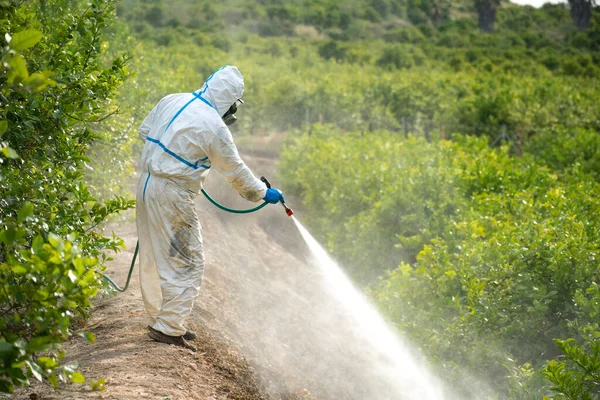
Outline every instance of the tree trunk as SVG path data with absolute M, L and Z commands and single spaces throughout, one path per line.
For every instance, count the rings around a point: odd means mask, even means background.
M 592 9 L 594 4 L 594 0 L 569 0 L 570 9 L 570 13 L 574 23 L 578 30 L 582 31 L 590 27 L 591 23 Z
M 475 0 L 475 6 L 477 10 L 479 19 L 479 27 L 482 32 L 489 33 L 493 33 L 496 16 L 496 7 L 497 5 L 495 0 Z

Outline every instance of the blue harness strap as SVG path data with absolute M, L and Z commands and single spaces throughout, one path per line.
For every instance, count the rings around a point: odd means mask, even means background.
M 170 121 L 168 125 L 166 127 L 164 131 L 165 132 L 168 130 L 171 125 L 180 114 L 193 102 L 198 98 L 196 97 L 194 97 L 183 106 L 179 109 L 179 110 Z
M 158 140 L 147 136 L 147 140 L 154 143 L 158 144 L 165 152 L 184 164 L 196 170 L 198 169 L 199 160 L 195 162 L 197 163 L 192 163 L 186 160 L 170 150 L 162 143 Z M 209 166 L 205 166 L 207 165 L 202 164 L 203 167 L 207 169 L 211 167 Z
M 214 109 L 214 107 L 209 101 L 202 97 L 201 93 L 204 93 L 205 90 L 199 94 L 194 92 L 192 94 L 194 97 L 178 110 L 179 111 L 175 114 L 166 127 L 164 131 L 165 132 L 168 130 L 171 125 L 182 112 L 193 102 L 198 99 L 205 103 L 206 104 L 210 107 Z
M 191 93 L 196 97 L 190 101 L 190 102 L 196 99 L 198 99 L 200 100 L 209 106 L 214 109 L 214 106 L 207 100 L 201 96 L 201 95 L 194 92 L 195 93 Z M 176 115 L 177 116 L 179 113 Z M 175 118 L 174 116 L 174 118 L 173 121 Z M 180 111 L 182 111 L 181 109 Z
M 198 93 L 193 92 L 192 95 L 195 96 L 180 108 L 170 121 L 163 132 L 166 132 L 181 113 L 193 102 L 198 99 L 200 100 L 210 107 L 216 110 L 212 104 L 202 96 L 208 89 L 208 83 L 217 72 L 227 67 L 228 66 L 223 66 L 212 74 L 209 77 L 206 81 L 203 89 Z M 158 139 L 147 137 L 146 140 L 159 145 L 165 152 L 184 164 L 196 170 L 201 166 L 206 169 L 210 169 L 210 165 L 200 164 L 200 162 L 208 161 L 208 157 L 206 157 L 193 163 L 190 162 L 170 150 L 162 143 Z

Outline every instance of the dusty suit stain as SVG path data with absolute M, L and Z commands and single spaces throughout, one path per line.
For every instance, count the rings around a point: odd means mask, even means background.
M 171 239 L 170 243 L 169 256 L 181 259 L 184 263 L 184 267 L 188 268 L 193 268 L 198 265 L 198 261 L 195 252 L 191 250 L 190 246 L 189 246 L 192 241 L 192 228 L 189 224 L 183 227 L 176 228 L 174 235 Z

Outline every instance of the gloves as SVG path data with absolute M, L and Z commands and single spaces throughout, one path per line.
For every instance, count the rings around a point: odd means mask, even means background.
M 270 188 L 268 188 L 265 197 L 262 199 L 265 201 L 272 204 L 275 204 L 281 201 L 285 202 L 282 192 L 278 189 Z

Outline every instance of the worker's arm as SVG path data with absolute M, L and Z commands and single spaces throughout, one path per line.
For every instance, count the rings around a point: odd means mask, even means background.
M 212 166 L 218 170 L 232 186 L 236 190 L 246 199 L 250 201 L 257 202 L 264 198 L 267 190 L 266 186 L 263 182 L 256 178 L 240 157 L 229 131 L 225 126 L 213 139 L 209 145 L 207 150 L 207 154 Z
M 138 129 L 138 131 L 139 135 L 143 142 L 145 142 L 148 135 L 154 123 L 155 115 L 156 115 L 159 102 L 154 107 L 146 117 Z

